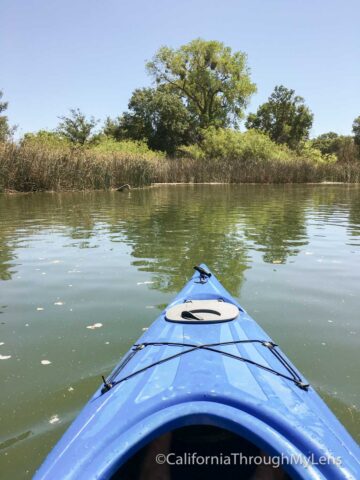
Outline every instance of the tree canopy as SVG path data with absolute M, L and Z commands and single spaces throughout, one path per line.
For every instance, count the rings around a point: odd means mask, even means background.
M 1 101 L 2 97 L 3 97 L 3 93 L 0 89 L 0 140 L 2 142 L 6 141 L 11 134 L 11 130 L 8 123 L 8 119 L 6 115 L 1 115 L 1 114 L 7 110 L 8 106 L 8 102 L 5 102 Z
M 88 142 L 92 134 L 94 129 L 98 122 L 94 117 L 90 117 L 88 120 L 85 115 L 78 109 L 70 109 L 70 116 L 64 116 L 58 117 L 61 121 L 56 129 L 59 134 L 63 137 L 67 139 L 71 142 L 76 144 L 83 145 Z
M 295 91 L 281 85 L 276 86 L 268 101 L 260 106 L 255 114 L 253 113 L 249 114 L 246 124 L 247 128 L 260 130 L 268 134 L 272 140 L 280 144 L 286 144 L 291 148 L 296 149 L 304 140 L 308 139 L 313 120 L 313 114 L 305 104 L 302 97 L 295 95 Z
M 128 105 L 129 110 L 116 120 L 107 119 L 104 130 L 105 134 L 113 137 L 118 140 L 126 139 L 141 140 L 145 140 L 151 149 L 165 151 L 169 154 L 173 154 L 178 146 L 188 144 L 192 137 L 192 118 L 179 96 L 168 89 L 160 87 L 156 89 L 148 88 L 136 89 L 133 93 Z
M 231 48 L 218 41 L 208 41 L 201 39 L 196 39 L 178 49 L 174 49 L 165 46 L 159 49 L 152 61 L 147 63 L 147 70 L 153 78 L 158 86 L 164 86 L 181 98 L 196 124 L 201 128 L 206 128 L 212 126 L 218 127 L 237 126 L 250 97 L 256 90 L 255 84 L 251 82 L 247 62 L 246 54 L 242 52 L 232 52 Z
M 322 134 L 311 140 L 312 146 L 320 150 L 322 154 L 336 154 L 338 153 L 342 143 L 344 142 L 345 137 L 341 136 L 334 132 L 328 132 L 323 134 Z
M 359 147 L 360 147 L 360 116 L 358 116 L 354 121 L 352 126 L 352 130 L 354 137 L 355 144 Z

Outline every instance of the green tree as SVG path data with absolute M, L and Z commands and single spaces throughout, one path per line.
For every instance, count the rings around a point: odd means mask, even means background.
M 355 144 L 359 147 L 360 147 L 360 116 L 358 116 L 354 121 L 352 126 L 352 130 L 354 137 Z
M 312 147 L 319 149 L 323 154 L 337 154 L 339 149 L 340 136 L 334 132 L 328 132 L 323 134 L 322 134 L 311 140 Z
M 111 117 L 107 117 L 104 124 L 101 135 L 102 134 L 108 137 L 115 139 L 116 141 L 120 141 L 126 139 L 124 129 L 122 125 L 122 117 L 120 116 L 112 120 L 112 118 Z
M 56 130 L 63 138 L 67 139 L 71 142 L 76 144 L 83 145 L 89 141 L 91 137 L 92 133 L 98 122 L 94 117 L 87 119 L 85 115 L 78 109 L 70 109 L 70 116 L 62 116 L 58 118 L 61 120 Z
M 320 135 L 317 137 L 311 140 L 311 145 L 315 148 L 319 149 L 323 155 L 336 155 L 339 162 L 344 163 L 350 163 L 357 160 L 357 149 L 354 138 L 350 136 L 340 135 L 334 132 L 329 132 Z
M 313 120 L 313 114 L 305 104 L 302 97 L 295 95 L 295 91 L 281 85 L 275 87 L 274 91 L 269 98 L 268 101 L 260 106 L 255 114 L 251 113 L 248 117 L 245 127 L 256 129 L 267 133 L 271 139 L 280 144 L 287 144 L 290 148 L 295 149 L 304 141 L 308 139 Z
M 8 139 L 11 134 L 11 130 L 8 123 L 8 119 L 6 115 L 1 115 L 1 114 L 7 110 L 8 106 L 8 102 L 2 102 L 1 100 L 3 96 L 3 92 L 0 90 L 0 142 L 4 142 Z
M 126 139 L 141 140 L 145 140 L 151 149 L 165 151 L 169 154 L 173 154 L 178 146 L 190 143 L 192 135 L 192 121 L 191 116 L 179 96 L 165 88 L 152 89 L 150 88 L 144 88 L 135 90 L 129 102 L 129 112 L 125 112 L 122 116 L 115 121 L 108 118 L 104 130 L 105 134 L 112 136 L 118 140 Z
M 251 82 L 248 68 L 246 55 L 242 52 L 232 52 L 231 48 L 218 41 L 206 41 L 202 39 L 196 39 L 178 49 L 174 49 L 167 47 L 160 48 L 151 61 L 147 63 L 147 70 L 154 79 L 158 86 L 164 86 L 182 98 L 196 125 L 201 128 L 206 128 L 210 126 L 223 127 L 232 125 L 237 126 L 250 97 L 256 90 L 256 86 Z

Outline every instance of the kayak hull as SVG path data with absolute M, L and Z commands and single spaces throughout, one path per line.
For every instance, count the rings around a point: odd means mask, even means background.
M 231 296 L 213 275 L 205 278 L 196 272 L 191 280 L 141 337 L 107 379 L 107 386 L 100 387 L 50 454 L 35 476 L 36 480 L 53 478 L 70 479 L 108 479 L 141 448 L 164 433 L 189 425 L 211 425 L 228 430 L 250 441 L 271 455 L 290 459 L 291 465 L 284 464 L 284 468 L 292 478 L 307 479 L 343 479 L 360 478 L 359 447 L 311 386 L 304 389 L 292 379 L 288 369 L 265 343 L 273 341 Z M 234 320 L 218 323 L 174 323 L 166 320 L 166 312 L 172 307 L 188 300 L 219 299 L 237 306 L 240 314 Z M 276 349 L 297 378 L 302 378 L 302 385 L 306 385 L 306 381 L 281 351 Z M 200 346 L 227 342 L 240 342 L 215 347 L 220 353 Z

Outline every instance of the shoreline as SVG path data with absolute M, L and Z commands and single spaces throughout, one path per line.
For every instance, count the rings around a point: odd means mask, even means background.
M 62 189 L 56 190 L 52 189 L 46 190 L 47 189 L 42 190 L 26 191 L 6 189 L 0 191 L 0 195 L 25 195 L 43 193 L 78 193 L 101 192 L 117 192 L 121 194 L 134 190 L 142 190 L 165 186 L 189 186 L 206 185 L 211 186 L 226 185 L 230 186 L 241 185 L 273 186 L 288 185 L 303 185 L 332 186 L 337 185 L 360 186 L 360 183 L 356 182 L 321 181 L 323 182 L 271 182 L 267 183 L 253 182 L 244 182 L 240 183 L 230 182 L 155 182 L 151 185 L 135 186 L 120 192 L 117 188 L 90 189 Z

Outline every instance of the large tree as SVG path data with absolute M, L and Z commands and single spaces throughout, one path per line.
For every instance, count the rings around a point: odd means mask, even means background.
M 158 50 L 152 61 L 148 62 L 147 68 L 158 86 L 165 86 L 181 98 L 199 128 L 206 128 L 210 126 L 220 127 L 237 126 L 250 97 L 256 90 L 255 84 L 251 82 L 248 68 L 246 55 L 242 52 L 232 52 L 231 48 L 218 41 L 206 41 L 202 39 L 196 39 L 178 49 L 163 47 Z
M 78 109 L 70 109 L 70 116 L 64 116 L 58 117 L 61 121 L 56 129 L 59 134 L 63 137 L 67 139 L 71 142 L 76 144 L 83 145 L 88 142 L 92 134 L 94 129 L 98 122 L 94 117 L 90 117 L 88 120 L 85 115 Z
M 8 107 L 8 102 L 2 102 L 1 100 L 3 96 L 3 93 L 0 89 L 0 141 L 3 142 L 7 140 L 11 134 L 11 130 L 8 123 L 8 119 L 6 115 L 2 115 L 2 113 L 6 111 Z
M 107 119 L 104 130 L 104 133 L 118 140 L 129 138 L 136 140 L 145 140 L 152 149 L 165 151 L 169 154 L 173 154 L 178 146 L 189 143 L 193 137 L 192 121 L 192 117 L 179 96 L 163 86 L 156 89 L 148 88 L 138 89 L 134 91 L 128 105 L 129 110 L 116 120 Z
M 304 140 L 308 139 L 313 120 L 313 115 L 309 108 L 306 106 L 302 97 L 295 95 L 295 91 L 281 85 L 275 87 L 274 91 L 269 98 L 268 101 L 260 106 L 255 114 L 253 113 L 249 114 L 246 124 L 247 128 L 252 128 L 263 131 L 269 135 L 271 139 L 280 144 L 286 144 L 291 148 L 296 149 Z
M 359 147 L 360 147 L 360 116 L 358 116 L 354 121 L 352 126 L 352 130 L 354 137 L 355 144 Z

